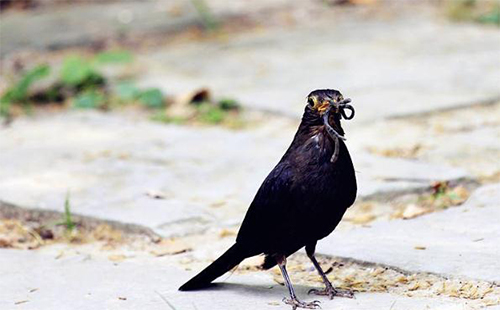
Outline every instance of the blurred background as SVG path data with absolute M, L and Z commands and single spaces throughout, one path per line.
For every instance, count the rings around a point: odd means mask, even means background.
M 37 261 L 40 271 L 55 263 L 36 258 L 40 253 L 71 258 L 91 255 L 115 263 L 129 262 L 139 270 L 146 260 L 153 276 L 166 265 L 173 280 L 162 294 L 182 305 L 184 297 L 175 294 L 176 285 L 216 257 L 233 241 L 247 208 L 263 179 L 284 154 L 299 124 L 309 91 L 333 87 L 352 100 L 357 116 L 343 124 L 359 182 L 359 197 L 333 236 L 319 248 L 325 263 L 345 265 L 359 277 L 352 283 L 352 273 L 336 277 L 339 285 L 356 286 L 359 292 L 382 292 L 407 300 L 407 305 L 442 305 L 443 300 L 460 309 L 472 303 L 474 307 L 500 304 L 499 231 L 490 220 L 500 215 L 500 25 L 500 0 L 268 0 L 0 0 L 0 248 L 37 250 L 4 254 L 5 265 L 14 260 Z M 13 280 L 4 305 L 49 308 L 51 293 L 43 301 L 24 296 L 23 284 Z M 383 279 L 368 272 L 365 265 L 337 258 L 343 257 L 420 272 L 402 282 L 394 280 L 409 276 L 395 269 Z M 389 309 L 394 297 L 368 297 L 356 305 L 360 310 L 377 302 Z M 75 285 L 63 305 L 81 297 L 81 287 Z M 300 254 L 293 262 L 297 272 L 309 272 Z M 149 306 L 165 307 L 163 300 L 153 293 Z M 237 270 L 236 275 L 256 269 L 254 261 Z M 295 279 L 307 286 L 320 280 L 312 277 Z M 41 277 L 19 267 L 34 284 Z M 145 300 L 129 300 L 121 306 L 138 307 Z M 262 299 L 282 300 L 278 295 L 265 296 L 254 290 Z M 85 283 L 99 289 L 90 275 Z M 418 291 L 419 300 L 408 297 L 409 292 Z M 449 289 L 434 289 L 446 282 Z M 79 271 L 77 263 L 65 267 Z M 462 287 L 469 282 L 475 291 Z

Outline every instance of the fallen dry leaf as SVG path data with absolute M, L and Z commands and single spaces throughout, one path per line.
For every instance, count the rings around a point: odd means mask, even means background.
M 226 203 L 226 201 L 222 200 L 218 201 L 217 201 L 210 204 L 210 207 L 217 208 L 225 205 Z
M 178 240 L 177 240 L 166 239 L 161 241 L 156 245 L 155 249 L 151 250 L 150 253 L 155 256 L 159 257 L 168 255 L 172 255 L 184 253 L 192 250 L 192 249 L 189 245 L 182 241 Z
M 383 149 L 375 147 L 370 147 L 369 146 L 368 151 L 374 154 L 386 157 L 403 158 L 416 158 L 419 154 L 422 149 L 422 145 L 418 144 L 415 145 L 407 148 L 389 148 Z
M 484 281 L 471 280 L 459 278 L 451 278 L 447 279 L 436 275 L 421 273 L 408 274 L 400 271 L 376 265 L 370 266 L 357 264 L 356 262 L 344 261 L 339 258 L 332 258 L 318 256 L 318 261 L 325 268 L 332 266 L 333 270 L 328 276 L 335 287 L 354 290 L 360 292 L 386 292 L 409 296 L 428 297 L 440 295 L 470 300 L 480 307 L 487 305 L 500 305 L 500 286 Z M 314 287 L 322 284 L 322 280 L 314 270 L 306 255 L 302 254 L 295 254 L 289 258 L 287 266 L 293 283 Z M 273 268 L 270 272 L 276 282 L 281 284 L 283 281 L 278 268 Z
M 118 230 L 115 229 L 109 225 L 105 224 L 100 224 L 102 225 L 98 225 L 95 229 L 91 231 L 90 236 L 91 237 L 96 240 L 100 241 L 113 242 L 118 242 L 122 241 L 122 232 Z
M 429 210 L 417 205 L 413 204 L 409 204 L 404 210 L 401 216 L 404 219 L 411 219 L 419 216 L 429 212 Z
M 175 117 L 190 118 L 196 114 L 196 110 L 192 108 L 192 104 L 198 104 L 203 102 L 207 102 L 211 101 L 211 95 L 210 90 L 205 88 L 200 89 L 189 92 L 176 96 L 168 107 L 168 111 L 169 115 Z
M 117 262 L 121 262 L 125 260 L 126 258 L 126 256 L 121 254 L 111 254 L 113 255 L 109 255 L 108 258 L 110 261 Z
M 0 222 L 0 248 L 32 249 L 35 249 L 39 247 L 44 243 L 41 237 L 32 229 L 28 227 L 18 220 L 14 220 L 2 219 Z
M 230 236 L 235 236 L 237 234 L 235 230 L 229 229 L 222 229 L 219 234 L 219 237 L 224 238 Z
M 349 221 L 355 224 L 365 224 L 370 222 L 374 220 L 377 217 L 373 214 L 369 213 L 361 213 L 363 214 L 358 214 L 349 219 Z

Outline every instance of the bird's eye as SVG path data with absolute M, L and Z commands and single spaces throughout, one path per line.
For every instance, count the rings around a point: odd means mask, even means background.
M 308 105 L 312 107 L 314 106 L 314 100 L 311 98 L 309 98 L 308 101 Z

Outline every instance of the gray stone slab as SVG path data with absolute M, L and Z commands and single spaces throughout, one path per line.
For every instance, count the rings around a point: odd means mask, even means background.
M 0 132 L 1 156 L 4 164 L 0 170 L 1 177 L 0 194 L 1 199 L 22 206 L 62 210 L 66 192 L 71 190 L 71 202 L 73 212 L 127 222 L 132 222 L 157 229 L 174 223 L 188 221 L 194 230 L 213 218 L 209 206 L 221 202 L 236 203 L 242 199 L 249 199 L 269 168 L 261 170 L 261 166 L 272 165 L 268 159 L 273 150 L 285 143 L 278 139 L 268 139 L 260 134 L 241 131 L 228 131 L 218 128 L 205 128 L 198 130 L 186 127 L 169 126 L 96 113 L 76 113 L 16 123 L 13 127 Z M 165 199 L 154 199 L 146 195 L 150 190 L 164 193 Z M 250 148 L 255 151 L 250 153 L 244 151 Z
M 482 187 L 476 191 L 464 206 L 430 214 L 411 220 L 395 220 L 388 222 L 376 222 L 368 226 L 335 232 L 329 237 L 319 242 L 318 251 L 325 254 L 343 256 L 400 267 L 406 270 L 431 272 L 500 282 L 500 227 L 497 220 L 500 216 L 500 183 Z M 415 249 L 423 246 L 425 250 Z
M 165 237 L 203 231 L 207 227 L 230 225 L 241 221 L 246 210 L 262 181 L 284 153 L 294 134 L 298 123 L 277 119 L 248 130 L 230 131 L 220 128 L 192 128 L 184 126 L 165 125 L 121 115 L 92 112 L 73 112 L 42 117 L 19 119 L 11 127 L 0 130 L 0 161 L 7 164 L 0 166 L 0 199 L 20 206 L 62 211 L 66 194 L 70 190 L 72 212 L 107 219 L 137 224 L 152 228 Z M 360 197 L 390 192 L 398 192 L 426 188 L 435 180 L 453 180 L 467 176 L 461 169 L 440 166 L 400 159 L 387 159 L 367 154 L 362 150 L 351 150 L 358 173 Z M 154 199 L 146 194 L 151 191 L 163 193 L 165 199 Z
M 193 272 L 187 272 L 172 266 L 166 266 L 157 258 L 156 263 L 141 261 L 115 263 L 95 257 L 80 255 L 59 258 L 35 251 L 24 251 L 0 249 L 0 274 L 2 278 L 0 285 L 0 309 L 69 309 L 73 310 L 102 309 L 171 309 L 158 294 L 162 295 L 177 310 L 192 309 L 290 309 L 290 306 L 282 304 L 281 300 L 287 293 L 285 288 L 278 285 L 264 272 L 242 275 L 234 275 L 212 289 L 194 292 L 178 292 L 176 288 L 191 276 Z M 322 309 L 405 309 L 469 309 L 466 301 L 446 298 L 415 298 L 386 294 L 361 293 L 356 295 L 356 299 L 346 299 L 338 298 L 334 300 L 322 299 Z M 307 287 L 297 286 L 297 293 L 306 300 L 310 300 L 311 296 L 306 297 Z
M 409 10 L 399 9 L 385 15 L 340 13 L 326 10 L 315 12 L 313 18 L 299 21 L 301 27 L 281 28 L 247 34 L 218 41 L 195 42 L 176 46 L 167 46 L 139 56 L 150 69 L 142 81 L 143 85 L 153 85 L 175 93 L 188 92 L 194 87 L 208 87 L 218 95 L 236 98 L 249 107 L 270 110 L 298 118 L 302 113 L 306 95 L 313 89 L 324 88 L 333 88 L 341 90 L 345 96 L 352 98 L 357 111 L 356 121 L 369 121 L 390 116 L 404 115 L 463 105 L 500 96 L 500 76 L 498 51 L 500 47 L 500 34 L 496 29 L 468 24 L 454 24 L 443 21 L 437 14 L 424 14 L 417 6 Z
M 349 145 L 357 149 L 368 149 L 395 154 L 399 152 L 399 156 L 410 156 L 429 163 L 451 165 L 465 169 L 477 178 L 492 176 L 500 172 L 500 144 L 497 139 L 500 135 L 500 100 L 495 104 L 482 107 L 472 107 L 417 117 L 377 121 L 365 126 L 357 126 L 356 120 L 352 122 L 353 128 L 348 128 Z
M 393 193 L 415 191 L 420 189 L 427 188 L 435 181 L 448 180 L 459 180 L 468 178 L 468 174 L 463 169 L 444 165 L 431 164 L 421 161 L 396 158 L 390 158 L 369 154 L 364 150 L 355 148 L 351 150 L 351 155 L 356 168 L 359 192 L 358 198 L 362 198 Z
M 200 16 L 190 1 L 168 0 L 129 0 L 125 1 L 82 2 L 67 4 L 48 4 L 33 10 L 5 12 L 0 20 L 0 40 L 2 44 L 0 51 L 1 57 L 23 50 L 48 50 L 80 46 L 88 46 L 101 43 L 108 39 L 125 40 L 129 38 L 135 40 L 145 35 L 167 35 L 185 30 L 190 27 L 202 25 Z M 261 10 L 268 10 L 288 4 L 293 1 L 285 0 L 269 2 L 261 0 L 255 0 L 250 4 L 245 1 L 209 1 L 209 12 L 217 19 L 235 18 L 245 14 L 251 14 Z

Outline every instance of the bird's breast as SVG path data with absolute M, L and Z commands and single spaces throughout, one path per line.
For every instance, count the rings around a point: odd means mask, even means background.
M 333 153 L 335 145 L 333 144 L 335 143 L 324 131 L 318 131 L 308 138 L 298 151 L 299 156 L 299 160 L 303 163 L 307 163 L 310 165 L 327 164 Z
M 301 187 L 310 194 L 316 196 L 318 203 L 327 205 L 340 204 L 346 208 L 350 206 L 355 198 L 357 190 L 354 168 L 347 147 L 343 141 L 339 140 L 335 141 L 320 132 L 309 138 L 300 150 L 297 150 L 297 155 L 293 158 L 297 161 L 292 165 L 296 167 L 296 174 L 301 176 Z M 335 147 L 334 143 L 339 143 L 339 152 L 338 159 L 332 164 L 331 159 Z

